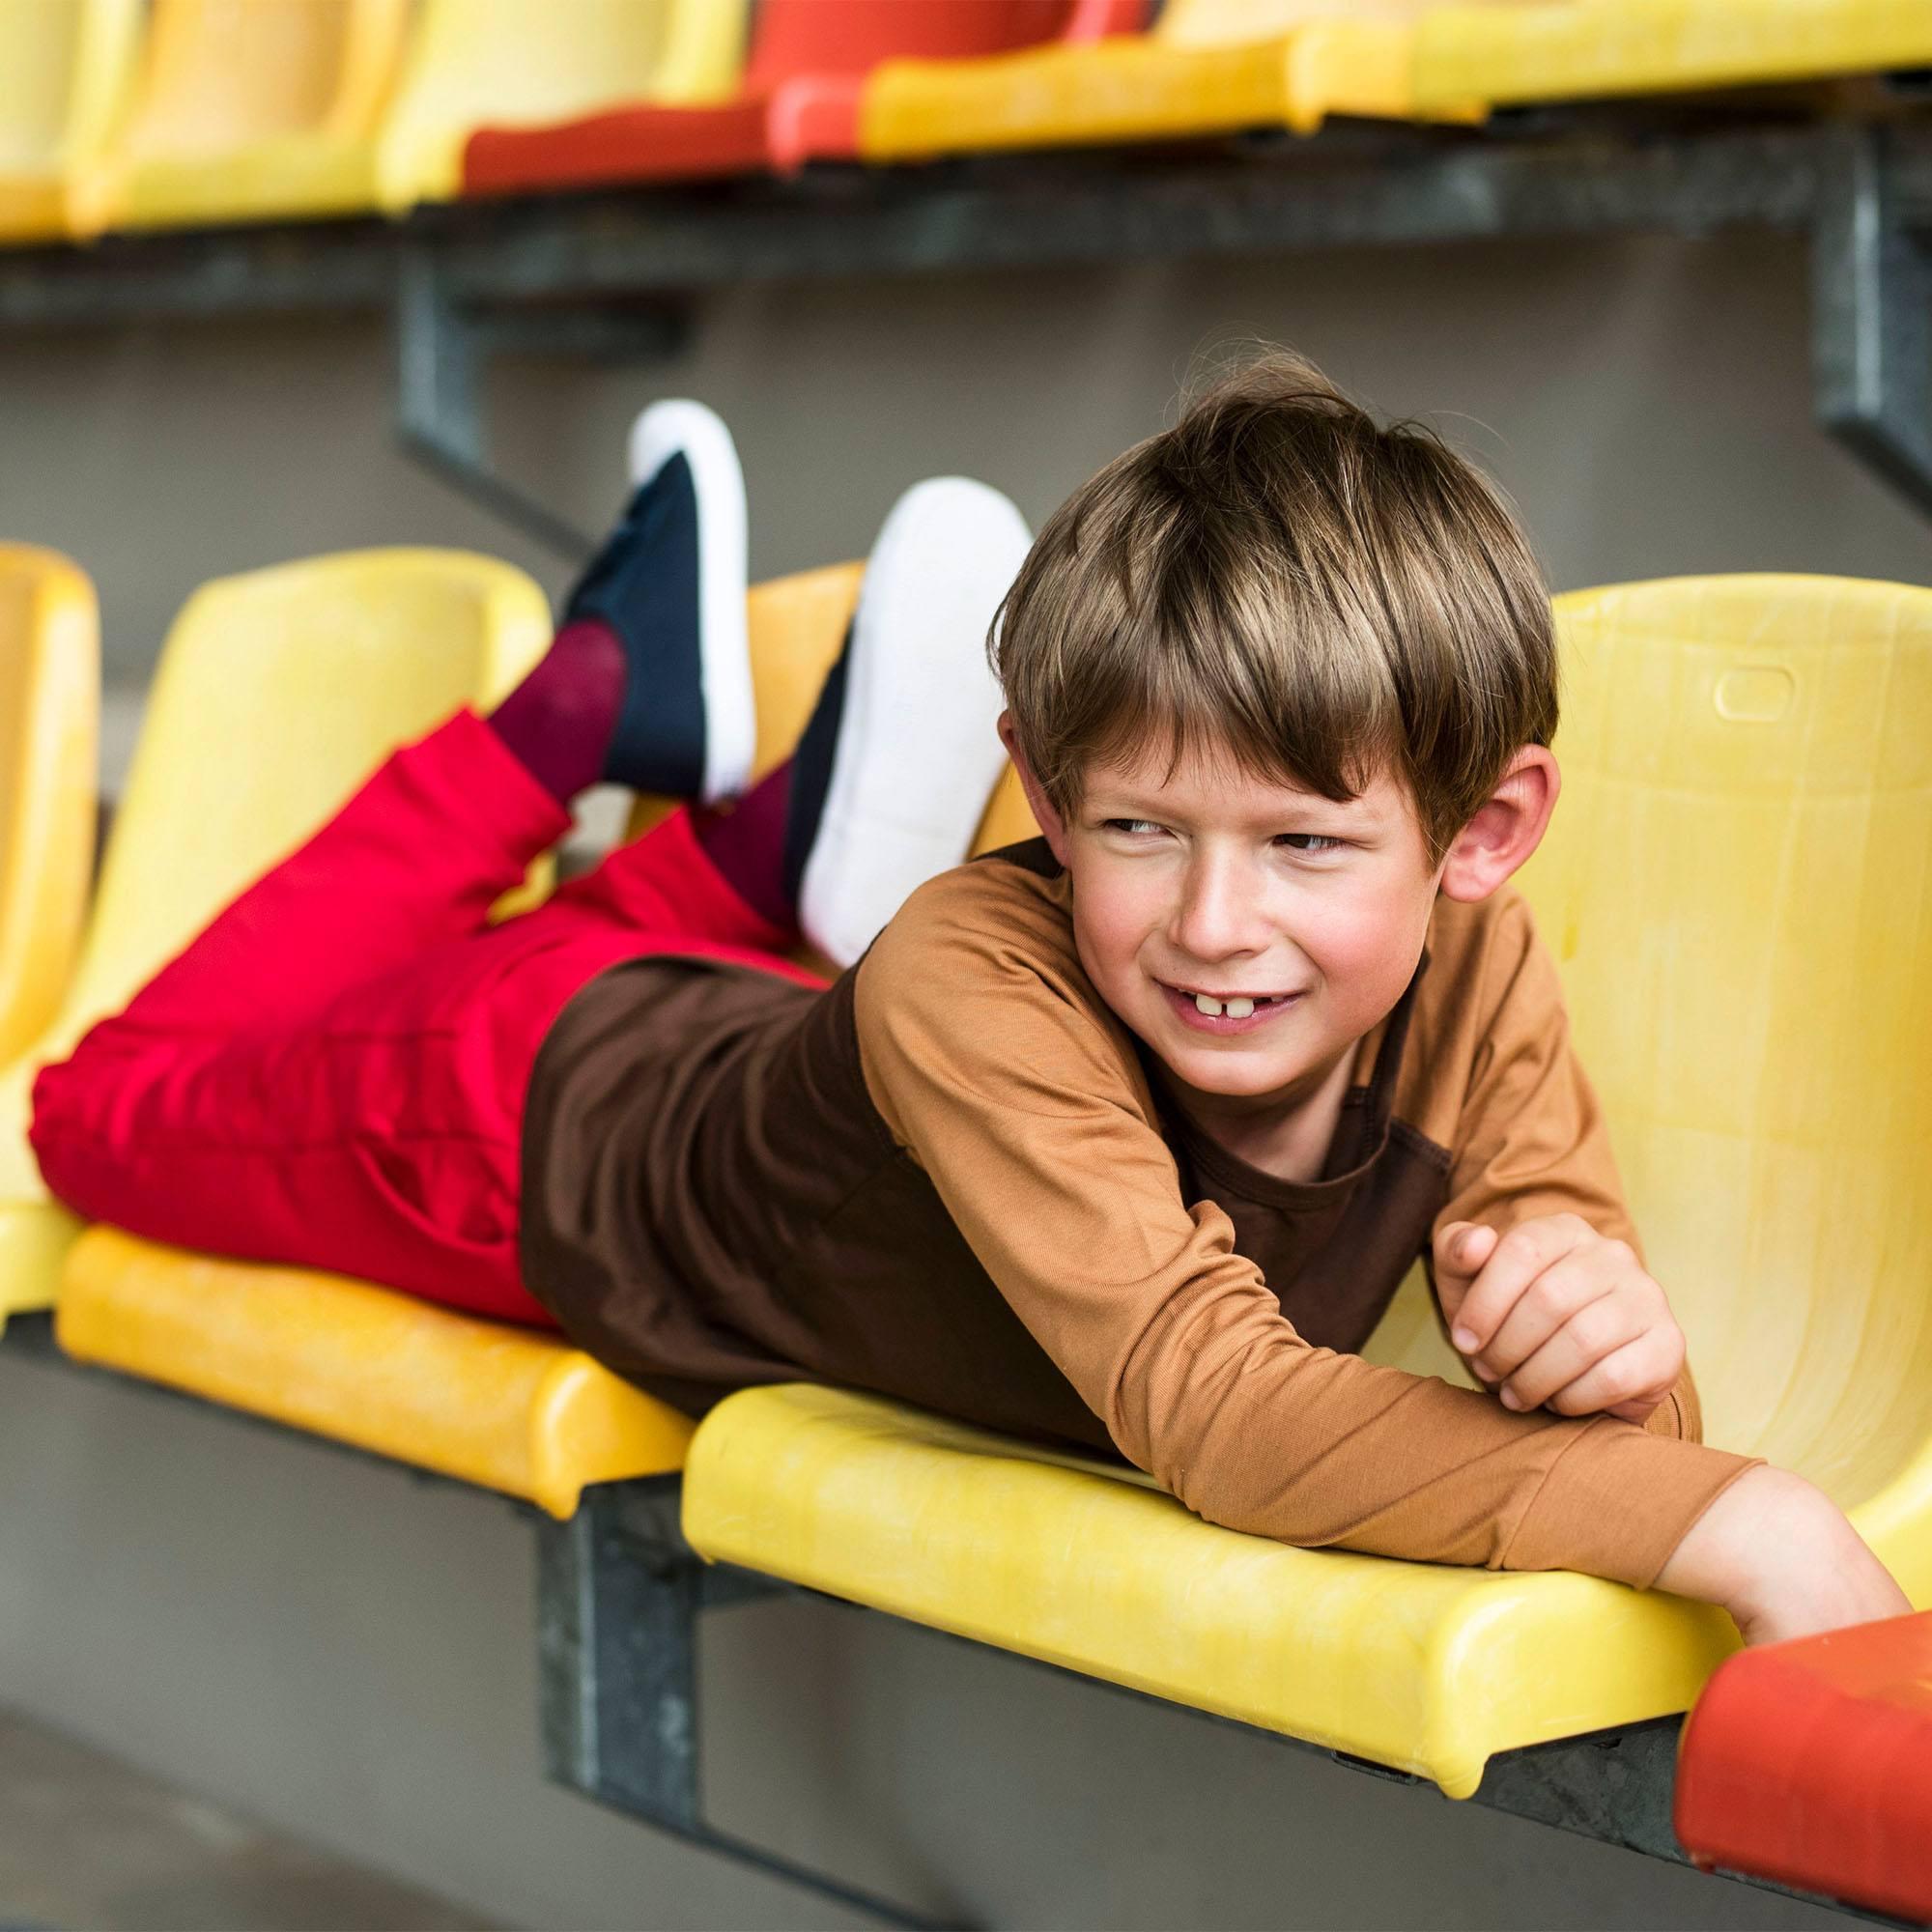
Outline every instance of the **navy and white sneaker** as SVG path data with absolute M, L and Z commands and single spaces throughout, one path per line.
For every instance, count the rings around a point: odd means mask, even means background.
M 623 517 L 571 594 L 563 621 L 599 623 L 614 635 L 625 652 L 628 671 L 623 704 L 606 762 L 606 778 L 639 791 L 712 802 L 742 792 L 750 779 L 754 752 L 754 704 L 746 623 L 747 511 L 743 476 L 730 434 L 718 414 L 696 401 L 676 399 L 652 404 L 638 416 L 630 438 L 629 466 L 635 488 Z
M 925 481 L 907 491 L 889 515 L 870 554 L 849 636 L 795 756 L 787 819 L 786 882 L 808 939 L 840 967 L 852 964 L 919 884 L 964 860 L 1006 760 L 996 728 L 1004 698 L 985 653 L 988 629 L 1031 545 L 1027 525 L 1010 499 L 982 483 L 952 476 Z

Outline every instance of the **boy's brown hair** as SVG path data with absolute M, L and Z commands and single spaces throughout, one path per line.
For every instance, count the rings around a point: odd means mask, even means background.
M 1176 425 L 1126 451 L 1072 495 L 1047 523 L 1001 608 L 990 645 L 1024 755 L 1058 810 L 1076 809 L 1087 766 L 1157 747 L 1175 761 L 1193 753 L 1225 753 L 1249 775 L 1346 801 L 1382 769 L 1406 781 L 1434 864 L 1491 793 L 1521 745 L 1548 744 L 1557 722 L 1555 653 L 1548 588 L 1524 537 L 1495 489 L 1428 428 L 1405 421 L 1381 427 L 1301 356 L 1274 351 L 1225 376 L 1187 406 Z

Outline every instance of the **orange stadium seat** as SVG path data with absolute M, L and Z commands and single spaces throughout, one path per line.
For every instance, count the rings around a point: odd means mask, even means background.
M 1714 1675 L 1686 1725 L 1674 1803 L 1676 1833 L 1695 1861 L 1821 1892 L 1921 1924 L 1932 1920 L 1932 1613 L 1920 1613 L 1746 1652 L 1726 1662 Z
M 1139 25 L 1147 0 L 764 0 L 739 96 L 712 106 L 671 107 L 640 104 L 538 128 L 481 128 L 469 138 L 464 161 L 464 192 L 477 196 L 631 181 L 793 171 L 810 159 L 856 156 L 859 102 L 866 75 L 882 61 L 899 56 L 945 60 L 989 55 L 1044 43 L 1080 43 Z

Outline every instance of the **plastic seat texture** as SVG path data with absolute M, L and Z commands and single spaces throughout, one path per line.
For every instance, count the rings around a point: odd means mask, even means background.
M 1802 80 L 1921 67 L 1932 61 L 1932 10 L 1921 0 L 1566 0 L 1519 8 L 1454 5 L 1429 8 L 1416 24 L 1412 83 L 1419 113 L 1481 110 L 1490 106 L 1583 98 L 1605 98 Z
M 1565 656 L 1564 803 L 1520 882 L 1563 974 L 1578 1048 L 1601 1092 L 1648 1257 L 1687 1331 L 1712 1440 L 1799 1469 L 1843 1503 L 1918 1605 L 1932 1601 L 1932 1205 L 1921 1183 L 1932 1142 L 1932 1022 L 1920 993 L 1932 952 L 1932 590 L 1826 579 L 1742 577 L 1640 583 L 1558 599 Z M 1492 1752 L 1685 1710 L 1737 1635 L 1718 1609 L 1583 1576 L 1493 1574 L 1292 1548 L 1215 1527 L 1151 1488 L 873 1399 L 820 1387 L 787 1386 L 732 1395 L 703 1421 L 686 1469 L 685 1532 L 702 1553 L 1433 1778 L 1454 1797 L 1473 1792 Z M 1418 1268 L 1364 1353 L 1415 1372 L 1466 1380 L 1440 1334 Z
M 0 242 L 44 242 L 65 237 L 70 230 L 70 189 L 98 155 L 119 118 L 136 66 L 143 23 L 143 0 L 0 0 Z
M 1137 25 L 1146 0 L 762 0 L 741 91 L 731 99 L 701 107 L 633 105 L 549 128 L 521 130 L 483 128 L 471 137 L 465 157 L 465 193 L 476 195 L 639 180 L 795 170 L 811 158 L 850 158 L 858 154 L 857 114 L 864 77 L 882 61 L 900 56 L 949 60 L 991 54 L 1046 42 L 1079 43 Z
M 1717 1671 L 1688 1721 L 1679 1755 L 1675 1802 L 1676 1833 L 1697 1863 L 1747 1873 L 1854 1902 L 1918 1924 L 1932 1918 L 1932 1614 L 1920 1613 L 1758 1649 L 1731 1659 Z
M 586 1484 L 675 1471 L 694 1425 L 558 1339 L 444 1310 L 382 1287 L 307 1270 L 255 1265 L 170 1249 L 104 1227 L 81 1233 L 61 1268 L 56 1332 L 70 1354 L 445 1475 L 519 1496 L 567 1519 Z M 399 553 L 403 572 L 431 560 L 477 571 L 475 609 L 465 610 L 442 611 L 374 559 L 338 559 L 353 575 L 311 608 L 298 578 L 285 587 L 312 625 L 310 650 L 339 623 L 366 627 L 355 664 L 268 675 L 272 708 L 261 689 L 238 695 L 213 722 L 231 731 L 254 711 L 249 736 L 325 710 L 324 726 L 355 736 L 355 754 L 333 757 L 334 783 L 304 774 L 305 802 L 273 801 L 284 827 L 317 821 L 374 757 L 369 711 L 393 711 L 391 738 L 407 736 L 469 695 L 489 698 L 509 683 L 549 638 L 548 616 L 536 586 L 502 565 Z M 757 687 L 761 768 L 778 763 L 801 730 L 850 620 L 863 567 L 853 564 L 769 583 L 751 592 L 749 618 Z M 180 723 L 208 699 L 201 681 L 233 671 L 224 650 L 271 626 L 245 578 L 200 594 L 231 593 L 214 646 L 170 643 L 166 690 L 157 687 L 136 777 L 163 769 L 152 740 L 175 720 L 174 753 L 190 756 L 210 742 Z M 384 689 L 376 668 L 427 647 L 449 662 L 413 668 L 406 688 Z M 139 834 L 172 800 L 131 787 L 122 817 Z M 219 891 L 199 895 L 208 910 L 259 866 L 260 838 L 246 865 L 233 865 Z M 170 946 L 147 952 L 140 970 L 116 980 L 122 997 Z M 278 779 L 267 760 L 247 782 L 266 799 Z M 181 920 L 167 907 L 177 943 L 206 915 Z M 640 825 L 668 807 L 640 808 Z M 165 881 L 147 907 L 157 916 Z M 128 868 L 102 886 L 103 902 Z
M 110 149 L 85 177 L 74 213 L 79 229 L 189 226 L 272 217 L 320 216 L 366 211 L 375 207 L 376 130 L 396 75 L 410 16 L 410 0 L 155 0 L 142 71 L 129 111 Z
M 1405 118 L 1413 111 L 1409 81 L 1410 23 L 1422 0 L 1167 0 L 1150 33 L 1110 38 L 1093 46 L 1049 48 L 973 62 L 890 61 L 870 76 L 860 109 L 859 152 L 869 160 L 907 160 L 973 151 L 1158 140 L 1274 126 L 1308 134 L 1335 113 Z
M 39 1065 L 65 1055 L 97 1018 L 117 1009 L 229 898 L 319 825 L 386 752 L 462 703 L 501 692 L 547 643 L 550 620 L 541 592 L 521 573 L 489 559 L 451 552 L 395 550 L 355 553 L 284 565 L 203 585 L 178 614 L 151 690 L 139 742 L 108 842 L 77 967 L 52 1026 L 0 1073 L 0 1315 L 47 1306 L 78 1224 L 47 1197 L 25 1141 L 31 1083 Z
M 453 200 L 462 190 L 464 147 L 476 128 L 544 127 L 643 101 L 683 105 L 725 99 L 736 86 L 743 54 L 749 0 L 418 0 L 418 18 L 399 87 L 380 138 L 378 199 L 396 213 L 419 202 Z

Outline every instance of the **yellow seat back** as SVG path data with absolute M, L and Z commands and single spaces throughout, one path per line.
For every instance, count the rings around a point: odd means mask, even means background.
M 467 701 L 486 707 L 546 648 L 551 627 L 544 594 L 524 573 L 480 555 L 429 550 L 377 550 L 296 562 L 208 583 L 187 601 L 171 629 L 148 699 L 139 741 L 108 842 L 79 964 L 53 1025 L 0 1073 L 0 1314 L 47 1306 L 79 1224 L 49 1201 L 25 1140 L 37 1066 L 64 1056 L 96 1019 L 118 1009 L 231 898 L 319 827 L 387 753 Z
M 393 73 L 410 0 L 155 0 L 143 74 L 128 130 L 117 145 L 131 155 L 220 152 L 286 135 L 316 131 L 353 133 L 370 125 Z
M 91 236 L 109 226 L 170 226 L 286 214 L 340 213 L 372 205 L 373 132 L 396 74 L 412 8 L 406 0 L 155 0 L 143 67 L 128 113 L 108 153 L 81 179 L 71 209 L 75 232 Z
M 63 1028 L 74 1031 L 122 1004 L 227 901 L 322 824 L 388 752 L 465 703 L 486 704 L 508 689 L 548 644 L 551 624 L 544 595 L 520 570 L 479 555 L 426 550 L 377 550 L 298 561 L 208 583 L 190 597 L 173 625 L 150 695 L 137 748 L 103 862 L 95 914 Z
M 378 190 L 383 205 L 398 213 L 420 201 L 451 200 L 460 192 L 463 145 L 477 127 L 541 126 L 643 101 L 685 103 L 723 99 L 733 90 L 742 65 L 748 0 L 423 0 L 399 92 L 383 129 Z
M 48 1024 L 66 989 L 84 916 L 94 854 L 99 678 L 98 604 L 89 580 L 64 556 L 29 546 L 0 545 L 0 1065 L 21 1051 Z
M 1745 577 L 1660 581 L 1558 599 L 1567 691 L 1557 744 L 1565 789 L 1548 837 L 1520 878 L 1565 982 L 1578 1051 L 1600 1092 L 1647 1255 L 1686 1330 L 1713 1440 L 1800 1470 L 1848 1506 L 1869 1500 L 1932 1443 L 1932 1008 L 1924 994 L 1932 939 L 1932 590 L 1817 578 Z
M 142 0 L 0 0 L 0 240 L 46 239 L 66 231 L 66 195 L 71 178 L 89 163 L 107 137 L 125 99 L 136 60 L 142 18 Z

